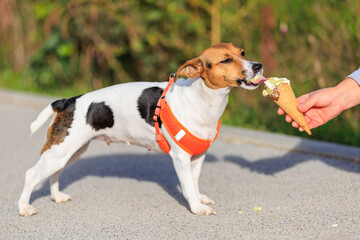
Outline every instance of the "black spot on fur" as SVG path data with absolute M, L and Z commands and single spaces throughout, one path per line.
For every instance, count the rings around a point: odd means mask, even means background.
M 155 111 L 156 106 L 158 101 L 163 93 L 163 89 L 162 89 L 158 87 L 152 87 L 150 88 L 144 89 L 138 100 L 138 110 L 141 116 L 146 122 L 152 126 L 156 126 L 155 125 L 153 118 Z M 161 128 L 161 120 L 159 124 Z
M 103 102 L 99 102 L 97 103 L 91 103 L 88 109 L 88 111 L 86 117 L 86 123 L 90 125 L 94 129 L 97 131 L 101 129 L 109 128 L 113 127 L 114 123 L 114 116 L 112 111 L 110 107 Z
M 76 96 L 69 99 L 63 99 L 55 101 L 51 104 L 54 111 L 58 112 L 62 112 L 66 110 L 68 111 L 72 111 L 72 113 L 75 109 L 75 105 L 76 99 L 82 96 L 83 95 L 78 95 L 80 96 Z

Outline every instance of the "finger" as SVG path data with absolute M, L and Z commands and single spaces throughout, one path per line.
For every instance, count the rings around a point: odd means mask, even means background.
M 293 127 L 298 128 L 299 128 L 299 124 L 294 121 L 293 120 L 292 125 Z
M 320 122 L 316 121 L 312 120 L 314 121 L 310 121 L 308 124 L 309 129 L 312 129 L 318 127 L 322 125 Z
M 285 112 L 282 108 L 278 108 L 277 112 L 279 115 L 283 115 Z
M 307 100 L 310 96 L 309 94 L 305 94 L 297 98 L 297 102 L 300 104 L 301 104 Z
M 307 122 L 309 129 L 312 129 L 321 126 L 319 125 L 323 125 L 321 123 L 315 120 L 314 120 L 308 116 L 309 115 L 304 114 L 305 121 Z
M 286 122 L 290 123 L 293 119 L 288 115 L 286 115 L 285 118 Z
M 304 113 L 305 112 L 306 112 L 312 107 L 318 103 L 319 98 L 317 94 L 313 94 L 312 96 L 308 95 L 309 97 L 307 98 L 305 97 L 300 100 L 303 101 L 299 103 L 298 108 L 299 111 Z

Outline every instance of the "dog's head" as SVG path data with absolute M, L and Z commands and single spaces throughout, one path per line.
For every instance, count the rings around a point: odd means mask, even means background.
M 180 75 L 192 78 L 199 76 L 202 78 L 207 87 L 214 89 L 229 87 L 235 87 L 239 86 L 246 89 L 251 90 L 257 88 L 260 82 L 255 83 L 248 81 L 258 75 L 262 75 L 263 71 L 262 66 L 260 63 L 247 60 L 244 58 L 245 54 L 244 50 L 236 47 L 231 43 L 220 43 L 207 49 L 198 57 L 188 61 L 177 70 L 175 74 L 175 81 Z

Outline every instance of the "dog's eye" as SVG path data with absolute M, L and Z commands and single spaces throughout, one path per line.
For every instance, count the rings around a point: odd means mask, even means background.
M 245 54 L 245 51 L 242 51 L 241 53 L 241 57 L 242 55 L 244 58 Z
M 220 62 L 221 63 L 229 63 L 233 61 L 233 59 L 229 58 L 226 59 Z

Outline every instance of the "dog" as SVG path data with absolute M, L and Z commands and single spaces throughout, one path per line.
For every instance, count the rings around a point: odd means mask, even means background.
M 66 202 L 71 199 L 69 195 L 59 191 L 59 176 L 64 169 L 76 162 L 86 150 L 91 140 L 100 140 L 105 141 L 109 144 L 113 142 L 121 142 L 138 145 L 157 151 L 161 151 L 156 137 L 153 116 L 158 101 L 168 82 L 135 82 L 115 85 L 68 99 L 58 100 L 48 105 L 39 115 L 30 127 L 32 134 L 38 130 L 52 115 L 56 114 L 48 130 L 46 142 L 42 149 L 40 159 L 33 167 L 26 171 L 24 187 L 18 203 L 20 216 L 30 216 L 36 214 L 36 210 L 29 204 L 31 194 L 35 186 L 41 181 L 50 177 L 50 183 L 51 199 L 58 203 Z M 178 68 L 175 74 L 175 81 L 165 96 L 166 101 L 178 121 L 190 132 L 195 136 L 202 139 L 213 139 L 217 134 L 217 126 L 227 104 L 230 91 L 233 87 L 240 87 L 249 90 L 259 87 L 259 82 L 254 83 L 249 80 L 263 73 L 262 64 L 244 59 L 244 50 L 236 47 L 230 43 L 220 43 L 207 49 L 198 57 L 188 61 Z M 216 214 L 215 210 L 208 205 L 215 203 L 208 197 L 200 193 L 198 185 L 199 176 L 206 152 L 193 156 L 180 147 L 170 135 L 166 128 L 162 124 L 161 131 L 171 148 L 169 154 L 172 159 L 181 186 L 182 192 L 189 205 L 191 212 L 198 215 L 205 215 Z M 178 78 L 185 75 L 188 79 Z

